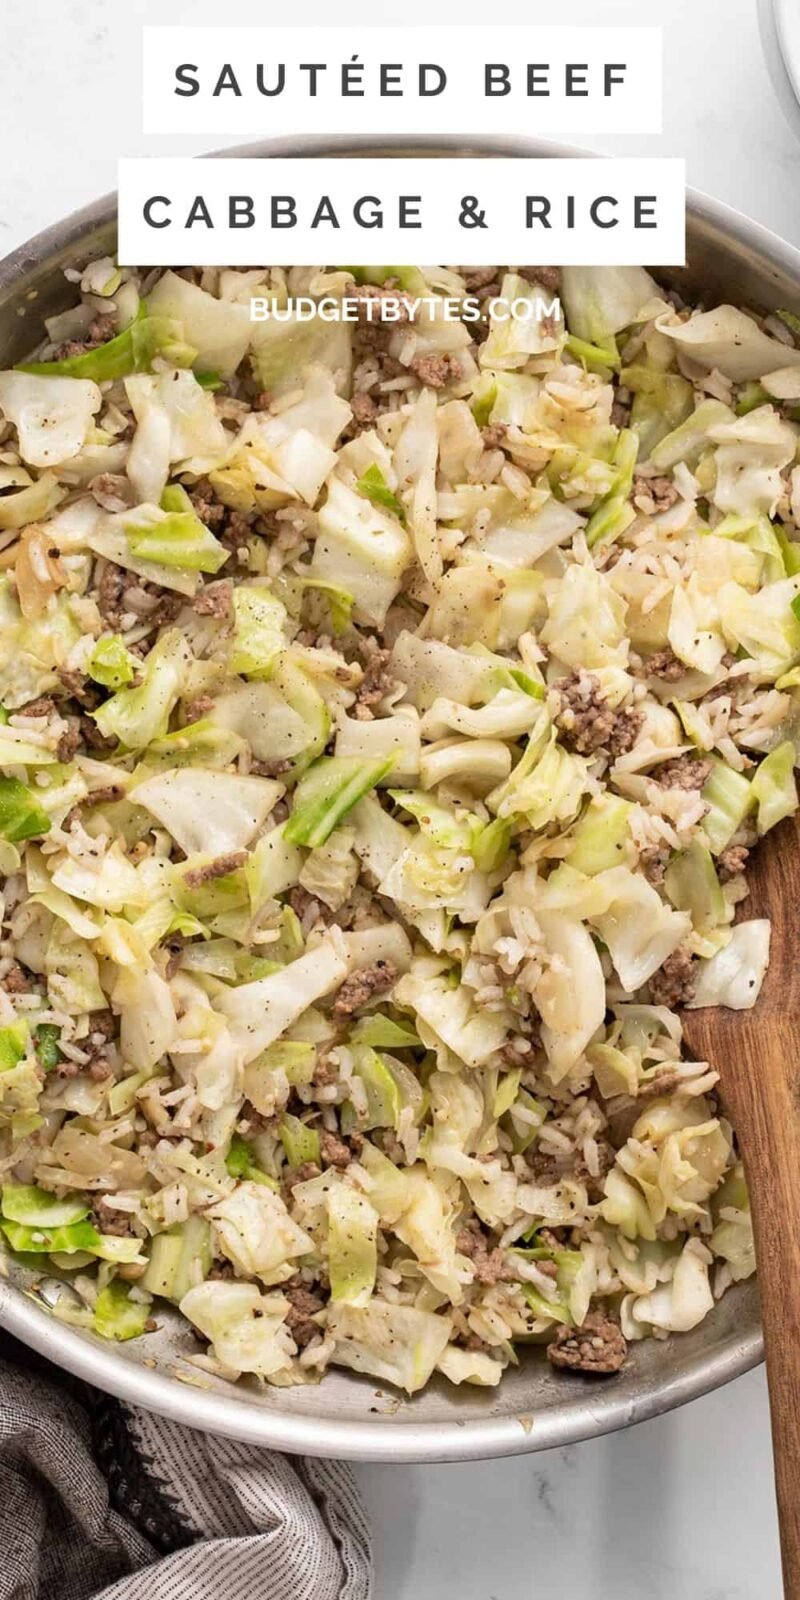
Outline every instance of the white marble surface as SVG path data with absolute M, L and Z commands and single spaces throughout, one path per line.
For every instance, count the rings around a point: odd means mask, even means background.
M 579 1600 L 776 1600 L 780 1593 L 765 1384 L 760 1372 L 673 1414 L 619 1435 L 543 1456 L 470 1466 L 358 1468 L 375 1527 L 379 1600 L 524 1600 L 529 1596 Z M 138 28 L 143 21 L 264 22 L 270 14 L 258 0 L 229 0 L 223 8 L 206 0 L 128 0 L 125 5 L 89 0 L 3 0 L 0 60 L 0 132 L 4 154 L 0 179 L 0 250 L 10 249 L 47 223 L 113 186 L 116 156 L 155 153 L 165 145 L 140 133 Z M 800 152 L 774 100 L 760 50 L 755 0 L 601 0 L 561 0 L 557 18 L 572 22 L 662 22 L 665 27 L 666 87 L 664 133 L 635 146 L 609 140 L 609 151 L 686 155 L 690 179 L 800 244 Z M 432 0 L 407 0 L 402 19 L 409 24 L 452 19 L 454 7 Z M 398 20 L 396 5 L 350 0 L 350 22 Z M 506 21 L 534 21 L 538 10 L 519 0 L 506 0 Z M 329 4 L 306 0 L 305 21 L 333 21 Z M 463 0 L 459 14 L 464 22 L 485 20 L 479 0 Z M 185 140 L 184 153 L 204 148 L 199 141 Z

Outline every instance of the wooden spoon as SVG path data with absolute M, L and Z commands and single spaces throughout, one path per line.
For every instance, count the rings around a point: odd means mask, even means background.
M 770 965 L 756 1006 L 747 1012 L 713 1008 L 682 1012 L 687 1054 L 709 1062 L 719 1071 L 721 1098 L 735 1130 L 746 1173 L 752 1209 L 768 1381 L 785 1600 L 800 1600 L 800 1262 L 797 1255 L 800 1238 L 800 962 L 797 943 L 800 932 L 800 816 L 799 812 L 779 825 L 753 853 L 746 873 L 750 893 L 741 910 L 741 918 L 769 916 L 772 925 Z

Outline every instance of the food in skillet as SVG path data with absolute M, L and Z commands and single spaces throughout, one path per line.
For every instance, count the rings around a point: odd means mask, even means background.
M 200 1364 L 281 1384 L 317 1380 L 334 1363 L 414 1392 L 432 1376 L 493 1386 L 526 1343 L 546 1344 L 555 1367 L 616 1372 L 631 1341 L 692 1329 L 754 1264 L 747 1192 L 711 1065 L 681 1059 L 681 1005 L 753 1005 L 769 959 L 769 924 L 746 917 L 748 850 L 793 807 L 800 676 L 800 355 L 792 316 L 687 308 L 640 269 L 564 269 L 560 312 L 508 318 L 503 306 L 553 300 L 553 269 L 410 269 L 127 272 L 106 258 L 82 272 L 79 304 L 51 320 L 36 361 L 0 375 L 0 867 L 4 873 L 0 1035 L 2 1237 L 32 1267 L 64 1277 L 56 1314 L 116 1339 L 146 1334 L 171 1300 L 197 1331 Z M 251 322 L 251 295 L 355 298 L 359 322 Z M 476 323 L 442 316 L 444 297 L 473 297 L 485 309 Z M 375 315 L 384 298 L 401 305 L 393 324 Z

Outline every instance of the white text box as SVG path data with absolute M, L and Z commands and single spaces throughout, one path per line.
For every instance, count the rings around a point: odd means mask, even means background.
M 325 27 L 254 27 L 148 26 L 143 29 L 144 132 L 167 134 L 274 135 L 332 133 L 370 135 L 420 133 L 477 135 L 482 133 L 577 134 L 657 133 L 661 128 L 662 35 L 659 27 L 502 26 L 494 22 L 486 26 L 376 27 L 356 23 Z
M 145 265 L 260 265 L 410 262 L 585 264 L 682 264 L 684 260 L 684 162 L 670 158 L 470 159 L 196 158 L 130 158 L 120 161 L 120 261 Z

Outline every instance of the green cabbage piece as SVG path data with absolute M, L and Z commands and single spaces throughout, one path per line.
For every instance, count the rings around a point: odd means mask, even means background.
M 323 597 L 327 604 L 331 627 L 336 637 L 344 632 L 350 624 L 355 597 L 345 588 L 326 579 L 310 577 L 304 577 L 301 581 L 303 589 L 314 591 Z
M 646 462 L 656 446 L 691 415 L 694 403 L 694 391 L 688 380 L 673 372 L 665 372 L 653 367 L 639 364 L 622 369 L 619 381 L 632 392 L 634 397 L 631 409 L 630 426 L 639 439 L 639 458 Z
M 400 978 L 394 989 L 394 999 L 399 1008 L 407 1008 L 416 1015 L 416 1024 L 420 1037 L 427 1046 L 439 1050 L 444 1048 L 447 1061 L 451 1055 L 471 1068 L 495 1063 L 491 1059 L 507 1040 L 508 1019 L 504 1010 L 480 1011 L 472 1002 L 470 991 L 465 987 L 453 987 L 447 975 L 439 972 L 429 973 L 419 964 L 415 963 L 411 970 Z
M 221 772 L 193 766 L 167 770 L 138 784 L 131 792 L 135 803 L 144 807 L 165 827 L 188 856 L 199 854 L 218 856 L 246 848 L 269 816 L 281 791 L 277 782 L 228 771 Z
M 712 758 L 712 769 L 702 791 L 702 797 L 708 809 L 702 821 L 702 830 L 712 854 L 719 855 L 726 848 L 753 806 L 753 795 L 750 781 L 718 758 Z
M 86 1220 L 66 1226 L 32 1227 L 0 1218 L 0 1226 L 13 1251 L 35 1254 L 58 1252 L 69 1254 L 85 1251 L 102 1259 L 123 1264 L 140 1261 L 140 1240 L 102 1235 Z
M 178 629 L 171 629 L 159 639 L 142 665 L 142 681 L 137 687 L 121 689 L 92 714 L 101 733 L 108 738 L 116 737 L 124 747 L 134 750 L 142 749 L 153 740 L 166 734 L 170 714 L 181 694 L 190 657 L 188 646 Z
M 448 1381 L 457 1385 L 464 1382 L 483 1387 L 494 1387 L 501 1381 L 505 1362 L 481 1350 L 467 1350 L 451 1344 L 446 1347 L 437 1365 L 437 1370 L 445 1375 Z
M 694 930 L 704 935 L 727 921 L 727 903 L 721 887 L 710 851 L 696 840 L 691 845 L 674 856 L 667 867 L 664 880 L 665 893 L 674 907 L 690 913 Z
M 43 1023 L 35 1027 L 33 1036 L 36 1058 L 43 1071 L 48 1072 L 53 1070 L 64 1057 L 60 1047 L 61 1028 L 55 1024 Z
M 147 1268 L 139 1282 L 147 1292 L 176 1302 L 180 1301 L 193 1285 L 207 1277 L 213 1260 L 210 1223 L 203 1217 L 191 1215 L 182 1223 L 174 1225 L 164 1232 L 155 1235 L 151 1242 Z
M 0 410 L 17 428 L 20 454 L 23 461 L 38 468 L 55 467 L 76 457 L 81 451 L 93 426 L 93 419 L 102 404 L 102 393 L 94 382 L 69 380 L 58 376 L 37 376 L 15 371 L 0 372 Z
M 347 974 L 348 964 L 341 943 L 332 930 L 330 935 L 306 954 L 295 960 L 286 968 L 250 983 L 241 984 L 217 996 L 215 1006 L 228 1020 L 232 1035 L 243 1052 L 246 1063 L 252 1061 L 271 1045 L 316 1001 L 339 985 Z
M 116 380 L 134 373 L 151 372 L 154 357 L 161 356 L 175 366 L 190 366 L 196 355 L 195 350 L 184 342 L 182 325 L 168 317 L 149 317 L 142 302 L 137 318 L 123 331 L 103 344 L 77 355 L 53 361 L 22 363 L 14 370 L 44 376 L 60 376 L 92 380 L 97 383 Z
M 402 523 L 406 523 L 406 513 L 403 504 L 390 489 L 380 468 L 376 463 L 372 463 L 356 482 L 356 490 L 363 495 L 374 504 L 392 512 Z
M 312 1252 L 313 1242 L 307 1233 L 292 1219 L 279 1195 L 268 1186 L 248 1180 L 239 1183 L 233 1192 L 212 1206 L 207 1214 L 213 1224 L 218 1246 L 243 1276 L 260 1278 L 269 1285 L 285 1281 L 295 1272 L 297 1259 Z
M 25 1056 L 28 1040 L 28 1025 L 26 1019 L 22 1018 L 12 1023 L 0 1028 L 0 1074 L 14 1068 Z
M 794 813 L 798 804 L 795 775 L 796 753 L 794 743 L 787 739 L 769 753 L 759 766 L 751 781 L 750 791 L 757 808 L 757 822 L 758 832 L 763 835 L 784 818 Z
M 713 1308 L 714 1300 L 709 1281 L 709 1271 L 704 1244 L 698 1239 L 690 1238 L 686 1243 L 675 1265 L 671 1280 L 667 1283 L 661 1283 L 648 1294 L 634 1300 L 629 1310 L 630 1324 L 627 1329 L 629 1336 L 642 1337 L 643 1328 L 656 1328 L 664 1332 L 687 1332 L 698 1325 Z
M 334 1341 L 333 1363 L 393 1384 L 411 1394 L 424 1387 L 433 1372 L 449 1341 L 452 1330 L 451 1319 L 409 1306 L 392 1304 L 373 1297 L 365 1307 L 341 1303 L 330 1306 L 327 1323 L 328 1332 Z
M 105 1338 L 123 1341 L 138 1337 L 145 1333 L 149 1315 L 149 1305 L 145 1302 L 132 1300 L 130 1286 L 116 1278 L 99 1291 L 94 1307 L 93 1318 L 94 1331 Z
M 225 1167 L 230 1176 L 239 1179 L 246 1179 L 253 1182 L 261 1182 L 276 1190 L 278 1186 L 277 1181 L 259 1167 L 255 1159 L 255 1153 L 251 1144 L 239 1135 L 233 1134 L 225 1161 Z
M 0 528 L 4 531 L 23 528 L 33 522 L 44 520 L 64 498 L 68 491 L 65 487 L 59 484 L 53 472 L 42 472 L 35 482 L 22 468 L 14 469 L 14 493 L 3 493 L 0 497 Z M 4 483 L 2 488 L 7 489 L 9 483 Z
M 334 829 L 364 795 L 389 773 L 395 758 L 391 755 L 378 761 L 366 762 L 350 757 L 327 757 L 319 759 L 304 775 L 297 787 L 291 815 L 284 829 L 284 836 L 291 843 L 313 848 L 325 843 Z
M 211 388 L 208 379 L 218 374 L 223 378 L 231 378 L 246 355 L 253 327 L 247 305 L 220 299 L 171 271 L 167 271 L 159 278 L 150 295 L 148 305 L 150 313 L 158 318 L 174 319 L 183 330 L 183 337 L 194 349 L 198 381 Z
M 147 748 L 147 764 L 170 767 L 191 766 L 217 769 L 229 767 L 244 750 L 244 741 L 233 730 L 216 726 L 210 715 L 151 741 Z
M 575 871 L 591 876 L 607 870 L 625 861 L 626 847 L 630 837 L 630 817 L 634 808 L 631 803 L 607 791 L 593 798 L 579 820 L 570 831 L 568 861 Z
M 262 1294 L 255 1284 L 241 1282 L 208 1281 L 189 1288 L 180 1301 L 180 1310 L 211 1342 L 212 1353 L 221 1364 L 235 1372 L 249 1372 L 268 1380 L 290 1369 L 295 1346 L 285 1322 L 288 1303 L 280 1294 Z
M 681 462 L 692 468 L 709 442 L 710 430 L 722 422 L 729 422 L 733 416 L 730 408 L 720 401 L 711 399 L 702 401 L 688 417 L 661 440 L 651 451 L 650 460 L 660 470 L 669 470 Z
M 124 531 L 132 552 L 139 560 L 193 572 L 215 574 L 231 555 L 198 517 L 186 492 L 181 485 L 168 485 L 162 492 L 159 507 L 144 505 L 137 507 L 136 520 L 123 518 Z
M 655 298 L 660 298 L 659 286 L 642 267 L 585 267 L 569 266 L 562 269 L 560 294 L 565 308 L 568 326 L 572 335 L 596 345 L 603 345 L 615 335 L 638 320 L 638 313 Z
M 537 309 L 536 301 L 551 303 L 553 297 L 540 287 L 515 273 L 506 273 L 502 279 L 499 300 L 505 303 L 506 310 L 502 315 L 496 310 L 491 314 L 489 333 L 480 351 L 481 367 L 500 370 L 524 367 L 530 358 L 558 350 L 563 342 L 565 332 L 563 318 L 556 311 L 552 316 L 542 317 L 533 314 Z M 529 315 L 511 316 L 508 309 L 516 302 L 525 302 L 529 309 Z
M 249 677 L 268 677 L 286 644 L 284 629 L 287 613 L 281 602 L 263 586 L 239 586 L 234 591 L 234 626 L 229 658 L 230 672 Z
M 314 546 L 310 576 L 344 588 L 353 596 L 356 617 L 379 628 L 383 626 L 388 608 L 401 588 L 403 574 L 411 561 L 413 553 L 409 537 L 397 517 L 389 514 L 335 476 L 328 480 L 326 499 L 318 514 L 318 533 Z
M 2 1215 L 6 1220 L 30 1227 L 59 1228 L 80 1222 L 89 1215 L 89 1206 L 81 1197 L 69 1196 L 62 1198 L 35 1185 L 27 1185 L 8 1182 L 2 1187 Z
M 570 334 L 565 341 L 565 349 L 585 366 L 587 370 L 597 372 L 605 376 L 612 372 L 620 372 L 621 361 L 616 339 L 611 335 L 604 344 L 594 344 Z
M 367 1305 L 373 1293 L 377 1270 L 377 1237 L 378 1215 L 370 1201 L 356 1189 L 341 1181 L 329 1190 L 327 1198 L 328 1235 L 327 1247 L 332 1302 L 361 1308 Z
M 16 778 L 0 776 L 0 836 L 12 843 L 17 843 L 46 834 L 52 826 L 50 819 L 34 793 Z
M 88 674 L 97 682 L 109 689 L 116 691 L 125 687 L 134 682 L 141 664 L 128 650 L 121 636 L 115 634 L 100 637 L 87 663 Z
M 712 1199 L 712 1209 L 715 1225 L 709 1244 L 714 1254 L 728 1263 L 734 1281 L 739 1282 L 754 1274 L 756 1267 L 755 1254 L 750 1203 L 742 1165 L 739 1161 L 728 1174 Z
M 735 382 L 751 381 L 786 367 L 800 363 L 800 350 L 768 335 L 749 314 L 730 305 L 720 305 L 708 311 L 694 311 L 687 320 L 678 320 L 672 310 L 657 319 L 656 328 L 674 343 L 680 352 L 709 370 L 715 369 Z
M 278 1129 L 279 1137 L 284 1150 L 289 1167 L 296 1168 L 308 1163 L 321 1164 L 320 1143 L 319 1133 L 297 1117 L 284 1111 Z
M 753 658 L 766 674 L 775 678 L 795 664 L 800 656 L 800 594 L 800 575 L 765 584 L 756 594 L 751 594 L 740 584 L 730 581 L 723 584 L 717 598 L 722 629 L 732 648 L 740 647 Z
M 769 962 L 771 925 L 768 919 L 760 918 L 739 923 L 732 928 L 728 942 L 711 957 L 698 963 L 693 997 L 687 1004 L 690 1009 L 720 1005 L 737 1010 L 751 1009 L 757 1001 Z
M 633 521 L 634 513 L 629 501 L 633 480 L 633 473 L 639 450 L 639 437 L 633 429 L 622 429 L 614 446 L 613 463 L 615 474 L 611 488 L 591 516 L 585 530 L 587 543 L 590 549 L 602 539 L 615 538 Z

